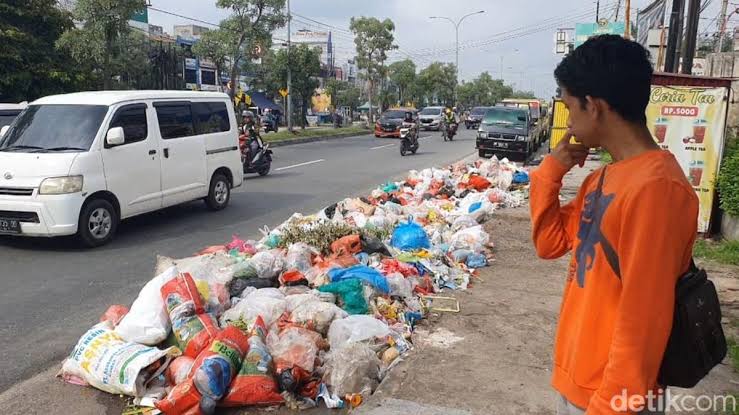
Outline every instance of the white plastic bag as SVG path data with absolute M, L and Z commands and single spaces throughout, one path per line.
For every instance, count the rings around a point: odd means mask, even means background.
M 306 244 L 301 242 L 290 245 L 286 257 L 286 263 L 285 270 L 296 270 L 304 274 L 312 267 L 312 263 L 311 259 L 314 254 L 318 254 L 317 250 Z
M 216 252 L 216 253 L 191 257 L 180 259 L 173 259 L 168 257 L 160 256 L 157 259 L 157 270 L 159 274 L 172 266 L 176 266 L 180 273 L 188 273 L 195 279 L 226 285 L 233 279 L 233 267 L 237 260 L 224 252 Z
M 179 351 L 175 346 L 162 350 L 123 340 L 113 331 L 109 322 L 103 322 L 93 327 L 82 336 L 68 358 L 64 361 L 60 374 L 64 377 L 75 376 L 81 378 L 94 387 L 112 394 L 122 394 L 132 396 L 143 396 L 147 383 L 165 370 L 171 359 L 179 355 Z M 147 373 L 146 368 L 163 358 L 165 359 L 162 365 L 152 373 Z
M 297 308 L 301 305 L 307 302 L 321 301 L 319 297 L 315 293 L 311 292 L 309 293 L 285 296 L 286 306 L 286 310 L 291 313 Z
M 265 279 L 270 279 L 274 278 L 281 273 L 284 269 L 285 264 L 284 257 L 278 250 L 271 250 L 267 251 L 263 251 L 259 252 L 249 259 L 249 263 L 252 264 L 257 271 L 257 277 Z
M 276 366 L 279 368 L 283 367 L 287 368 L 298 366 L 305 370 L 309 373 L 313 373 L 316 357 L 319 351 L 318 342 L 322 340 L 320 334 L 307 329 L 294 327 L 286 329 L 277 336 L 273 330 L 268 337 L 268 345 L 269 351 L 273 358 Z
M 286 310 L 286 303 L 284 298 L 279 299 L 265 295 L 257 295 L 258 291 L 249 295 L 230 309 L 225 311 L 220 321 L 223 327 L 230 321 L 244 320 L 250 327 L 258 316 L 262 316 L 265 324 L 268 327 L 277 322 L 279 318 Z
M 351 344 L 341 349 L 331 349 L 326 358 L 324 380 L 328 385 L 332 393 L 338 396 L 344 396 L 348 394 L 358 393 L 369 397 L 381 380 L 380 368 L 381 363 L 374 351 L 368 346 L 364 344 Z
M 483 229 L 481 225 L 479 225 L 458 231 L 453 236 L 450 244 L 449 251 L 454 251 L 458 249 L 466 249 L 477 253 L 481 253 L 485 251 L 485 249 L 489 242 L 489 235 Z
M 350 212 L 346 214 L 345 221 L 349 224 L 355 226 L 358 228 L 364 228 L 367 224 L 368 220 L 366 214 L 356 211 L 354 212 Z
M 331 325 L 328 332 L 328 340 L 332 351 L 338 349 L 349 344 L 386 336 L 391 332 L 387 324 L 369 315 L 352 315 L 345 318 L 335 320 Z
M 409 298 L 413 295 L 412 291 L 413 289 L 411 281 L 407 279 L 400 273 L 394 273 L 385 277 L 390 287 L 390 295 L 405 298 Z
M 171 327 L 169 317 L 160 293 L 162 286 L 178 275 L 178 268 L 170 267 L 147 283 L 142 289 L 128 312 L 115 329 L 115 333 L 127 341 L 152 346 L 160 343 L 166 339 Z
M 349 315 L 343 310 L 334 304 L 321 301 L 309 301 L 301 304 L 294 309 L 290 317 L 291 322 L 303 325 L 309 323 L 313 324 L 317 332 L 325 334 L 327 330 L 334 320 L 343 318 Z
M 457 232 L 463 229 L 473 227 L 478 225 L 478 223 L 472 216 L 468 215 L 463 215 L 456 218 L 453 223 L 451 229 L 453 232 Z

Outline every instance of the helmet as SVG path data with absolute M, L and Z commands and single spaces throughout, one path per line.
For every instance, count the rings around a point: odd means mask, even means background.
M 446 108 L 446 111 L 444 111 L 448 114 L 450 114 L 452 110 L 450 108 Z

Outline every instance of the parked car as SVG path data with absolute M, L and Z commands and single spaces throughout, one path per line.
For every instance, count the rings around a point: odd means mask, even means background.
M 541 102 L 535 99 L 509 99 L 503 99 L 503 105 L 514 105 L 528 110 L 530 118 L 532 121 L 532 133 L 535 144 L 535 149 L 538 149 L 547 139 L 549 131 L 549 125 L 548 118 L 542 116 L 541 109 Z
M 465 125 L 467 129 L 478 128 L 483 118 L 489 107 L 473 107 L 468 116 L 464 121 Z
M 444 107 L 438 106 L 432 107 L 427 107 L 420 111 L 419 116 L 419 125 L 420 129 L 425 130 L 429 130 L 440 131 L 443 115 Z
M 27 105 L 26 103 L 16 104 L 10 104 L 0 103 L 0 128 L 11 124 L 21 112 L 25 109 Z
M 531 119 L 528 111 L 524 109 L 515 107 L 496 106 L 487 111 L 479 128 L 476 145 L 480 157 L 488 157 L 498 153 L 512 153 L 527 158 L 533 152 L 535 147 Z
M 374 130 L 375 137 L 387 137 L 400 138 L 400 131 L 408 112 L 411 112 L 414 119 L 417 119 L 417 111 L 412 108 L 394 108 L 386 111 L 382 113 L 378 121 L 376 122 Z
M 219 211 L 229 204 L 232 189 L 241 185 L 243 178 L 236 120 L 232 103 L 227 95 L 220 93 L 177 91 L 108 91 L 78 93 L 45 97 L 30 104 L 14 123 L 0 129 L 0 234 L 46 237 L 76 234 L 85 245 L 92 247 L 105 244 L 113 238 L 120 220 L 192 200 L 203 199 L 209 208 Z

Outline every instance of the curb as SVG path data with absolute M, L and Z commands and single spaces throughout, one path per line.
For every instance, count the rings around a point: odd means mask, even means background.
M 307 143 L 322 141 L 326 141 L 340 139 L 363 136 L 371 134 L 371 130 L 367 130 L 367 133 L 348 133 L 326 136 L 322 136 L 299 138 L 283 140 L 272 142 L 266 142 L 272 147 L 279 147 Z

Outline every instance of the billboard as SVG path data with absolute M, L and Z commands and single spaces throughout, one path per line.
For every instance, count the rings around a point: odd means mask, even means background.
M 648 128 L 661 148 L 674 154 L 698 196 L 700 205 L 698 231 L 703 233 L 708 231 L 715 194 L 715 182 L 719 168 L 723 146 L 728 98 L 728 88 L 669 86 L 653 85 L 649 104 L 646 111 Z
M 591 37 L 599 35 L 608 34 L 624 35 L 626 26 L 624 22 L 609 22 L 603 19 L 597 23 L 577 23 L 575 29 L 575 39 L 574 43 L 576 49 Z
M 148 24 L 148 8 L 144 8 L 144 9 L 134 12 L 130 19 L 130 20 L 142 23 L 144 23 Z

